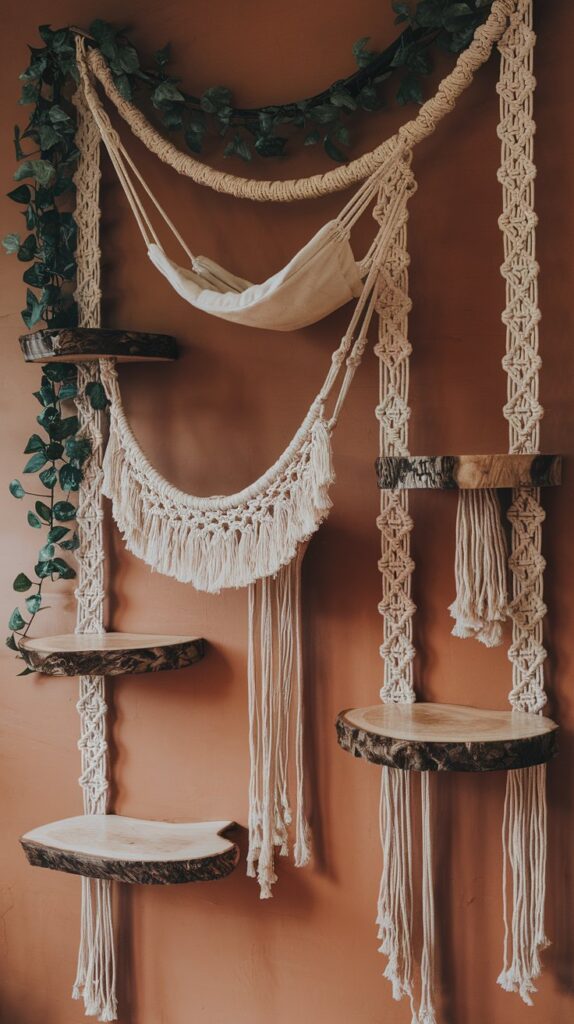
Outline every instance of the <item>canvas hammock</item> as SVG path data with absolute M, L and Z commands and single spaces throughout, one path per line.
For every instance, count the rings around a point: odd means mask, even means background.
M 128 547 L 153 567 L 208 591 L 247 585 L 249 594 L 250 828 L 249 871 L 258 875 L 262 896 L 269 896 L 274 879 L 274 850 L 286 853 L 291 812 L 289 793 L 290 708 L 295 693 L 296 828 L 295 859 L 301 865 L 309 858 L 308 828 L 304 811 L 302 707 L 300 568 L 305 543 L 327 515 L 331 503 L 327 491 L 332 480 L 331 436 L 365 346 L 370 322 L 376 312 L 380 322 L 381 398 L 377 411 L 387 452 L 406 449 L 408 357 L 405 323 L 409 302 L 406 290 L 406 204 L 416 185 L 410 168 L 412 147 L 434 130 L 501 37 L 509 20 L 525 25 L 527 0 L 495 0 L 489 17 L 455 67 L 415 119 L 366 157 L 324 175 L 293 182 L 252 182 L 208 169 L 161 138 L 139 111 L 119 95 L 101 53 L 76 40 L 81 86 L 76 99 L 92 148 L 99 133 L 103 139 L 149 247 L 184 297 L 208 312 L 245 323 L 291 329 L 326 315 L 360 291 L 348 330 L 335 351 L 323 385 L 288 448 L 260 479 L 234 496 L 199 498 L 175 489 L 150 465 L 127 422 L 113 362 L 101 360 L 100 373 L 110 399 L 110 437 L 105 458 L 105 486 Z M 282 201 L 325 194 L 365 180 L 350 203 L 280 272 L 258 287 L 229 273 L 210 260 L 193 256 L 149 190 L 110 123 L 95 89 L 96 79 L 139 138 L 163 160 L 200 182 L 235 195 Z M 385 678 L 382 699 L 413 700 L 410 523 L 405 492 L 385 498 L 379 523 L 391 546 L 382 558 Z M 412 993 L 408 898 L 409 854 L 405 774 L 396 780 L 389 771 L 383 772 L 382 831 L 385 858 L 378 920 L 396 994 Z M 84 891 L 84 928 L 88 965 L 78 971 L 87 1011 L 114 1020 L 110 909 L 98 887 L 96 912 L 91 894 Z M 432 1008 L 432 901 L 428 778 L 422 778 L 425 869 L 423 873 L 424 931 L 420 1024 L 434 1020 Z M 77 175 L 78 191 L 92 197 L 91 210 L 79 239 L 78 267 L 93 284 L 97 234 L 97 159 L 85 160 L 86 145 Z M 180 268 L 165 256 L 137 188 L 146 194 L 188 254 L 191 269 Z M 377 230 L 366 258 L 357 264 L 349 245 L 348 230 L 371 204 Z M 314 296 L 325 256 L 327 263 L 336 257 L 338 269 L 317 302 Z M 501 96 L 511 88 L 521 53 L 502 61 Z M 97 745 L 98 768 L 105 778 L 105 741 Z M 90 558 L 85 530 L 79 559 Z M 508 820 L 518 813 L 510 795 Z M 501 131 L 508 138 L 508 127 L 502 120 Z M 520 863 L 512 866 L 520 878 Z

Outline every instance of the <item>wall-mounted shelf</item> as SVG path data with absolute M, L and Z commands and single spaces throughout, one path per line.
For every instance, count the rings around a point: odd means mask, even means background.
M 103 635 L 84 635 L 68 634 L 32 639 L 27 638 L 19 642 L 18 646 L 28 666 L 38 672 L 54 676 L 103 675 L 110 676 L 154 672 L 187 668 L 204 658 L 205 640 L 197 637 L 138 634 L 111 632 Z
M 549 761 L 556 752 L 556 723 L 545 717 L 521 712 L 484 710 L 464 706 L 421 702 L 412 704 L 384 704 L 341 712 L 336 723 L 339 743 L 342 748 L 373 763 L 405 770 L 483 772 L 523 768 Z
M 561 455 L 503 454 L 483 455 L 389 456 L 376 459 L 376 469 L 379 489 L 490 489 L 515 488 L 523 486 L 547 487 L 561 484 L 562 460 Z
M 33 363 L 62 362 L 76 363 L 96 360 L 100 358 L 113 358 L 121 362 L 150 361 L 170 361 L 177 358 L 177 345 L 174 337 L 168 335 L 118 330 L 74 327 L 76 328 L 45 329 L 21 336 L 19 340 L 25 360 Z
M 25 834 L 20 841 L 31 865 L 96 878 L 138 884 L 176 884 L 220 879 L 231 873 L 239 861 L 239 847 L 221 834 L 235 826 L 231 821 L 216 821 L 193 823 L 173 823 L 110 815 L 84 815 L 61 820 L 39 827 Z

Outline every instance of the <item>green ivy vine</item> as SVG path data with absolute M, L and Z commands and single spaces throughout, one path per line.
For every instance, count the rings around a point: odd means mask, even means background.
M 231 90 L 223 85 L 210 86 L 197 97 L 186 92 L 170 71 L 171 49 L 169 43 L 156 51 L 151 63 L 144 64 L 125 32 L 98 18 L 91 25 L 88 34 L 104 55 L 122 96 L 150 101 L 164 130 L 178 134 L 192 153 L 202 154 L 208 139 L 223 140 L 224 155 L 250 161 L 255 154 L 264 158 L 283 157 L 289 143 L 301 142 L 305 147 L 321 144 L 330 160 L 344 161 L 351 142 L 349 123 L 356 111 L 378 112 L 387 102 L 393 79 L 395 100 L 401 105 L 424 102 L 424 79 L 431 73 L 435 49 L 457 54 L 469 45 L 478 26 L 487 18 L 493 0 L 413 0 L 409 2 L 394 0 L 392 7 L 402 31 L 390 46 L 378 54 L 369 48 L 369 37 L 360 38 L 352 47 L 357 70 L 315 96 L 285 104 L 243 109 L 235 105 Z M 29 330 L 42 323 L 51 329 L 77 325 L 77 309 L 74 300 L 76 229 L 73 213 L 74 173 L 78 154 L 75 145 L 75 111 L 70 99 L 77 77 L 73 28 L 38 27 L 43 46 L 30 47 L 30 62 L 20 76 L 22 85 L 20 104 L 32 108 L 26 126 L 14 128 L 13 145 L 18 164 L 9 198 L 21 208 L 25 230 L 8 234 L 3 240 L 4 249 L 25 265 L 26 303 L 21 315 Z M 34 499 L 26 517 L 31 530 L 46 530 L 32 574 L 18 573 L 12 587 L 25 601 L 10 614 L 8 646 L 18 653 L 18 640 L 26 636 L 37 614 L 43 609 L 45 580 L 72 579 L 76 572 L 63 555 L 78 548 L 73 497 L 83 478 L 83 467 L 90 454 L 90 442 L 78 435 L 78 417 L 66 412 L 66 404 L 77 397 L 77 377 L 74 365 L 53 363 L 43 367 L 40 389 L 34 394 L 42 408 L 36 419 L 43 434 L 33 433 L 26 444 L 23 474 L 36 477 L 42 490 L 28 490 L 18 479 L 10 482 L 10 492 L 17 500 Z M 95 409 L 105 408 L 107 400 L 100 384 L 91 383 L 88 398 Z

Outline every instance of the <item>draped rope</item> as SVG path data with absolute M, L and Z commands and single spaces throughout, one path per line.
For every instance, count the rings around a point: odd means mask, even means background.
M 498 646 L 502 641 L 502 623 L 507 620 L 508 610 L 507 577 L 507 544 L 502 522 L 500 504 L 496 490 L 487 489 L 469 490 L 460 489 L 458 497 L 455 550 L 455 575 L 456 597 L 449 610 L 455 624 L 452 630 L 453 635 L 462 638 L 475 638 L 488 647 Z
M 539 401 L 539 312 L 535 238 L 534 181 L 535 177 L 533 101 L 534 95 L 533 56 L 535 37 L 532 27 L 532 0 L 519 0 L 501 44 L 500 115 L 501 163 L 499 175 L 503 196 L 503 212 L 499 222 L 504 240 L 504 260 L 501 271 L 506 283 L 506 305 L 503 317 L 507 332 L 507 343 L 503 366 L 507 373 L 508 399 L 503 411 L 509 423 L 509 451 L 538 453 L 543 410 Z M 505 932 L 504 958 L 499 983 L 506 990 L 517 992 L 528 1005 L 540 971 L 540 952 L 547 944 L 544 927 L 546 851 L 546 769 L 543 765 L 508 773 L 503 828 L 503 901 Z M 540 714 L 546 702 L 543 667 L 546 655 L 542 639 L 542 624 L 546 609 L 543 600 L 543 573 L 545 564 L 541 551 L 543 513 L 539 489 L 525 487 L 514 490 L 508 516 L 512 527 L 510 565 L 512 576 L 512 598 L 509 609 L 513 636 L 509 652 L 513 681 L 509 699 L 513 710 Z M 507 869 L 512 873 L 512 895 L 508 894 Z
M 88 55 L 90 68 L 103 85 L 106 93 L 134 134 L 147 148 L 179 173 L 189 177 L 197 183 L 236 197 L 260 201 L 288 202 L 301 199 L 314 198 L 340 191 L 366 178 L 388 159 L 390 149 L 409 149 L 432 133 L 441 119 L 452 109 L 457 99 L 470 84 L 477 70 L 486 62 L 505 29 L 508 17 L 515 7 L 516 0 L 494 0 L 489 16 L 483 25 L 478 28 L 470 46 L 460 54 L 452 72 L 442 80 L 435 95 L 422 105 L 416 117 L 402 127 L 396 135 L 385 141 L 374 150 L 351 162 L 322 174 L 287 181 L 255 181 L 210 168 L 189 154 L 181 152 L 152 126 L 141 111 L 119 93 L 103 55 L 97 48 L 90 48 Z
M 90 442 L 91 454 L 84 467 L 84 477 L 78 493 L 77 525 L 79 541 L 77 553 L 78 572 L 76 593 L 77 605 L 76 632 L 82 634 L 103 634 L 104 562 L 102 484 L 102 460 L 103 446 L 101 413 L 93 409 L 86 395 L 87 384 L 98 379 L 98 371 L 93 363 L 78 364 L 78 389 L 77 408 L 80 427 L 79 434 Z M 100 327 L 99 170 L 99 136 L 85 103 L 82 90 L 78 89 L 73 97 L 77 112 L 76 142 L 79 154 L 75 180 L 77 195 L 75 214 L 78 234 L 76 299 L 78 306 L 78 326 L 83 327 Z M 97 1016 L 100 1021 L 116 1020 L 115 964 L 110 881 L 82 878 L 81 935 L 76 978 L 73 989 L 73 998 L 83 998 L 86 1014 Z M 83 795 L 84 814 L 104 814 L 107 808 L 108 788 L 105 681 L 102 677 L 82 676 L 79 683 L 80 738 L 78 744 L 81 755 L 81 774 L 79 780 Z

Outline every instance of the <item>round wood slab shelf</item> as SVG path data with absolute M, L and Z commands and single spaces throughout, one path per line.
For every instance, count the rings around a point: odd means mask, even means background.
M 196 637 L 138 634 L 111 632 L 100 636 L 68 634 L 32 639 L 27 638 L 19 642 L 18 646 L 28 666 L 37 672 L 54 676 L 100 675 L 111 676 L 154 672 L 187 668 L 203 658 L 205 651 L 205 640 Z
M 35 363 L 58 362 L 74 363 L 97 360 L 99 358 L 113 358 L 121 362 L 150 361 L 168 361 L 177 359 L 177 345 L 174 337 L 167 335 L 106 329 L 84 328 L 46 329 L 21 336 L 19 342 L 26 361 Z
M 20 841 L 30 864 L 83 876 L 136 884 L 176 884 L 220 879 L 231 873 L 239 861 L 239 847 L 221 834 L 235 826 L 231 821 L 216 821 L 193 823 L 173 823 L 110 815 L 84 815 L 61 820 L 34 829 L 22 836 Z
M 524 486 L 547 487 L 561 484 L 562 460 L 561 455 L 503 454 L 484 455 L 389 456 L 376 459 L 376 469 L 379 489 L 490 489 L 513 488 Z
M 412 704 L 384 704 L 341 712 L 336 723 L 339 743 L 342 748 L 373 763 L 404 770 L 482 772 L 524 768 L 549 761 L 556 752 L 556 724 L 548 718 L 519 712 L 487 710 L 455 705 L 420 702 Z

